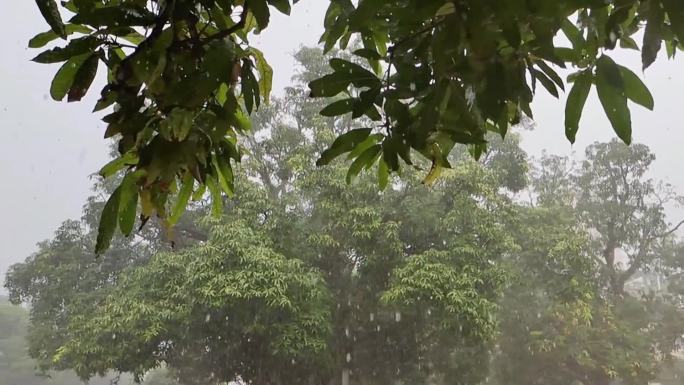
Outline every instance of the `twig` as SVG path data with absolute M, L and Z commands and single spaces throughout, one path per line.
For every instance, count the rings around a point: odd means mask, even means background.
M 201 41 L 202 44 L 205 44 L 211 41 L 216 40 L 222 39 L 229 36 L 243 28 L 245 26 L 248 14 L 248 4 L 247 0 L 245 0 L 242 11 L 240 19 L 236 24 L 229 28 L 221 31 Z

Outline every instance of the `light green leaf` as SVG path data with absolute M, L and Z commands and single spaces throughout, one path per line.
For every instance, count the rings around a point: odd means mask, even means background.
M 230 163 L 221 157 L 217 156 L 216 154 L 212 154 L 212 163 L 217 173 L 219 183 L 224 192 L 231 198 L 234 194 L 234 177 L 232 169 Z
M 186 173 L 183 179 L 181 188 L 176 198 L 176 202 L 172 210 L 171 216 L 169 218 L 169 223 L 172 225 L 176 224 L 182 215 L 188 203 L 193 191 L 194 183 L 194 179 L 191 173 L 187 172 Z
M 388 167 L 386 163 L 383 159 L 380 159 L 378 163 L 378 184 L 381 191 L 384 191 L 388 184 L 389 180 L 389 171 Z
M 221 191 L 218 186 L 215 176 L 211 174 L 207 174 L 206 182 L 206 186 L 209 191 L 211 195 L 211 209 L 212 215 L 216 218 L 220 217 L 223 212 L 223 200 L 222 196 Z
M 268 103 L 270 98 L 270 94 L 272 89 L 273 75 L 273 69 L 268 63 L 264 56 L 263 52 L 255 48 L 250 47 L 249 51 L 254 58 L 257 71 L 259 75 L 259 87 L 260 93 L 266 103 Z M 288 0 L 283 0 L 286 2 Z

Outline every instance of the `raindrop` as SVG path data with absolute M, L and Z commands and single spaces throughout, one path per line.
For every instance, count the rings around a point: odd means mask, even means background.
M 205 317 L 205 323 L 207 323 L 211 320 L 211 316 L 208 312 Z
M 374 321 L 375 315 L 374 313 L 370 313 L 370 321 L 372 322 Z
M 401 312 L 397 311 L 395 313 L 395 320 L 396 322 L 400 322 L 401 320 Z
M 351 353 L 348 352 L 346 355 L 346 361 L 347 363 L 351 362 Z

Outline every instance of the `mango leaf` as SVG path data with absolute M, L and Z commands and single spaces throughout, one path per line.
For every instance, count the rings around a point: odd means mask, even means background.
M 80 11 L 68 21 L 75 24 L 85 24 L 95 27 L 143 26 L 141 27 L 154 25 L 155 19 L 155 15 L 144 8 L 140 7 L 134 7 L 123 5 L 118 5 L 92 8 Z
M 662 3 L 667 13 L 672 31 L 680 42 L 684 42 L 684 3 L 680 0 L 663 0 Z
M 365 48 L 363 49 L 359 49 L 354 51 L 353 54 L 357 56 L 362 57 L 369 60 L 378 60 L 382 59 L 381 55 L 375 50 L 371 49 L 367 49 Z
M 270 13 L 268 5 L 267 0 L 251 0 L 249 3 L 250 9 L 254 16 L 256 20 L 259 30 L 264 30 L 268 26 L 270 17 Z
M 320 113 L 322 116 L 331 117 L 342 115 L 352 111 L 354 107 L 354 102 L 355 100 L 351 98 L 341 100 L 337 101 L 330 104 L 321 110 Z
M 370 147 L 355 159 L 350 166 L 347 173 L 346 177 L 346 181 L 349 185 L 353 180 L 360 172 L 364 168 L 369 168 L 373 163 L 376 158 L 380 153 L 382 146 L 378 144 Z
M 114 190 L 114 191 L 104 206 L 100 217 L 97 236 L 96 240 L 95 253 L 99 255 L 107 249 L 108 249 L 116 229 L 120 203 L 121 189 L 121 185 Z
M 230 163 L 221 157 L 217 156 L 216 154 L 212 154 L 212 163 L 217 173 L 219 183 L 224 192 L 231 198 L 234 194 L 234 177 L 232 169 Z
M 71 58 L 62 65 L 53 78 L 50 89 L 50 94 L 54 101 L 60 101 L 64 98 L 74 82 L 75 75 L 83 63 L 92 54 L 85 54 L 77 56 Z
M 93 51 L 100 41 L 94 37 L 90 36 L 86 36 L 78 39 L 71 40 L 67 46 L 63 47 L 58 47 L 41 53 L 31 60 L 38 63 L 53 63 L 66 61 L 72 57 Z
M 181 188 L 178 193 L 175 204 L 173 207 L 171 214 L 168 220 L 171 225 L 176 224 L 182 215 L 189 201 L 193 191 L 194 183 L 194 179 L 191 173 L 186 172 L 183 178 Z
M 221 216 L 223 212 L 223 199 L 219 188 L 217 184 L 216 177 L 211 174 L 207 174 L 206 182 L 206 186 L 209 191 L 211 195 L 211 212 L 214 217 L 217 218 Z
M 334 72 L 334 73 L 326 75 L 309 83 L 310 93 L 310 97 L 332 97 L 346 90 L 352 82 L 351 74 L 339 72 Z
M 134 227 L 137 209 L 138 199 L 138 193 L 137 182 L 139 173 L 135 172 L 126 174 L 120 186 L 120 199 L 118 215 L 119 219 L 119 227 L 122 233 L 126 236 L 130 235 Z
M 68 93 L 67 101 L 69 102 L 80 101 L 87 92 L 91 85 L 96 75 L 99 62 L 99 54 L 93 53 L 86 59 L 75 74 L 73 81 Z
M 576 135 L 581 117 L 592 83 L 593 75 L 590 71 L 583 71 L 576 77 L 575 77 L 573 86 L 570 91 L 566 102 L 565 113 L 565 130 L 566 136 L 571 143 L 575 143 Z
M 108 163 L 99 170 L 98 174 L 104 178 L 107 178 L 113 175 L 120 170 L 127 166 L 134 165 L 138 163 L 138 156 L 135 152 L 131 151 L 124 154 L 120 157 L 113 160 Z
M 282 13 L 286 15 L 290 15 L 291 10 L 291 6 L 289 2 L 289 0 L 268 0 L 268 3 L 273 6 L 277 9 Z
M 538 80 L 547 91 L 556 98 L 560 97 L 556 86 L 554 82 L 547 77 L 544 73 L 536 69 L 532 69 L 533 77 Z
M 29 48 L 40 48 L 59 37 L 54 31 L 50 30 L 50 31 L 43 32 L 36 35 L 31 39 L 30 39 L 28 44 Z M 92 29 L 85 26 L 74 24 L 69 24 L 65 25 L 65 35 L 70 35 L 74 33 L 80 33 L 87 34 L 92 32 Z
M 565 90 L 563 81 L 559 75 L 545 62 L 542 60 L 540 60 L 535 62 L 535 63 L 557 86 L 564 91 Z
M 647 23 L 643 37 L 642 54 L 642 63 L 643 69 L 648 68 L 656 59 L 662 43 L 662 27 L 664 22 L 665 16 L 663 9 L 660 6 L 660 2 L 656 1 L 650 1 L 649 13 L 647 19 Z
M 378 163 L 378 185 L 381 191 L 384 191 L 388 184 L 389 180 L 389 170 L 387 165 L 383 159 L 380 159 Z
M 327 165 L 333 160 L 342 154 L 352 151 L 355 147 L 364 141 L 370 134 L 372 128 L 361 128 L 357 129 L 354 129 L 339 136 L 328 149 L 322 152 L 320 157 L 315 164 L 319 166 Z
M 259 74 L 259 90 L 261 95 L 266 103 L 269 101 L 272 88 L 273 76 L 273 70 L 266 60 L 262 51 L 252 47 L 250 47 L 249 51 L 255 60 L 256 68 Z M 287 4 L 287 0 L 282 0 L 285 1 Z
M 51 28 L 54 33 L 63 39 L 66 39 L 67 34 L 59 12 L 58 6 L 55 0 L 36 0 L 36 3 L 43 17 Z
M 647 87 L 637 75 L 629 69 L 623 66 L 619 66 L 620 73 L 623 79 L 625 96 L 632 101 L 652 111 L 654 107 L 654 100 L 650 91 Z
M 596 72 L 596 86 L 599 98 L 605 112 L 616 134 L 627 144 L 631 144 L 631 115 L 627 103 L 627 98 L 625 95 L 624 84 L 620 73 L 620 69 L 614 61 L 606 55 L 602 55 L 597 61 Z

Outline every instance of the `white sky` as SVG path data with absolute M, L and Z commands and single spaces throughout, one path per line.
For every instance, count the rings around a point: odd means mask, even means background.
M 32 1 L 11 1 L 4 4 L 4 19 L 0 24 L 0 133 L 0 248 L 0 283 L 4 277 L 4 272 L 9 265 L 22 260 L 36 249 L 36 243 L 49 237 L 64 219 L 79 217 L 92 182 L 88 177 L 107 161 L 107 146 L 103 138 L 104 126 L 91 111 L 103 82 L 94 84 L 89 96 L 80 103 L 56 103 L 49 96 L 49 84 L 58 67 L 38 64 L 29 61 L 40 51 L 26 48 L 28 40 L 37 33 L 48 29 Z M 684 162 L 683 134 L 680 129 L 684 83 L 681 60 L 668 61 L 660 59 L 644 76 L 656 100 L 656 109 L 653 113 L 633 105 L 634 141 L 648 144 L 657 154 L 653 177 L 667 180 L 684 192 L 684 173 L 679 171 Z M 267 31 L 252 41 L 262 50 L 275 70 L 274 90 L 279 90 L 290 83 L 294 62 L 291 55 L 300 45 L 314 45 L 320 36 L 324 12 L 328 2 L 321 0 L 303 0 L 294 6 L 291 18 L 275 14 Z M 533 155 L 539 155 L 543 148 L 555 153 L 569 154 L 573 150 L 581 156 L 586 145 L 598 140 L 608 140 L 614 136 L 595 95 L 590 96 L 581 125 L 577 142 L 573 148 L 565 139 L 563 132 L 563 103 L 539 91 L 534 107 L 537 130 L 524 133 L 524 148 Z M 640 69 L 638 54 L 620 53 L 612 56 L 634 69 Z

